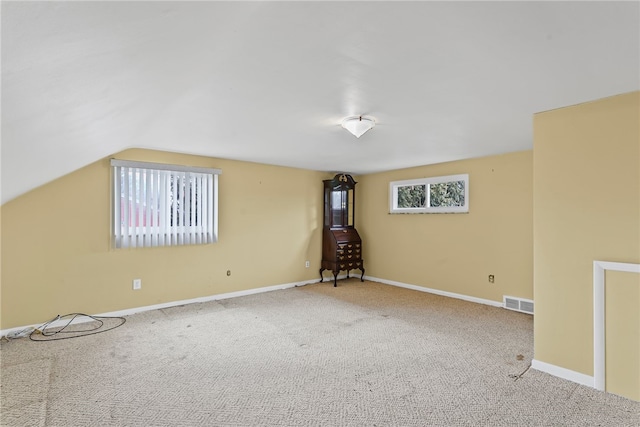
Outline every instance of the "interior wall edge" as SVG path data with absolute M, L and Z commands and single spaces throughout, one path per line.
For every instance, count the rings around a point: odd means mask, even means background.
M 594 388 L 594 377 L 578 372 L 535 359 L 532 360 L 531 368 L 551 375 L 583 385 Z

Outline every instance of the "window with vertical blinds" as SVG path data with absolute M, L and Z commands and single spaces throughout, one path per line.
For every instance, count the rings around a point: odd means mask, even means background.
M 111 159 L 113 173 L 112 234 L 114 248 L 123 248 L 207 244 L 216 242 L 218 231 L 218 177 L 222 171 L 218 169 L 161 164 Z

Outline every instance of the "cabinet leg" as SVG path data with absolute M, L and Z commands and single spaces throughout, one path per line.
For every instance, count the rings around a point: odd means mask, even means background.
M 337 278 L 338 272 L 333 272 L 334 276 L 334 287 L 337 287 Z
M 365 281 L 364 280 L 363 278 L 365 273 L 365 269 L 363 267 L 362 269 L 361 282 Z
M 324 270 L 324 268 L 322 268 L 319 270 L 320 278 L 321 278 L 320 283 L 324 282 L 323 281 L 323 277 L 322 273 Z

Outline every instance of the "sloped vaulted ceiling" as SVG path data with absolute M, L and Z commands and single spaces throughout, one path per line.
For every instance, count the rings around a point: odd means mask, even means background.
M 532 115 L 537 112 L 640 89 L 640 10 L 638 2 L 207 2 L 106 2 L 2 2 L 2 202 L 108 155 L 130 147 L 141 147 L 329 171 L 345 171 L 358 174 L 528 149 L 532 147 Z M 377 126 L 358 140 L 339 126 L 343 117 L 362 113 L 376 118 Z

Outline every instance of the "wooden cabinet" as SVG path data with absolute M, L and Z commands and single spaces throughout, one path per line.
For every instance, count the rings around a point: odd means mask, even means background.
M 346 271 L 348 278 L 350 270 L 357 269 L 362 271 L 361 282 L 365 273 L 362 256 L 362 241 L 355 227 L 355 187 L 356 183 L 350 175 L 344 174 L 339 174 L 330 180 L 324 180 L 324 215 L 322 260 L 320 272 L 321 282 L 323 281 L 322 271 L 329 270 L 334 274 L 334 287 L 337 286 L 337 277 L 340 271 Z

